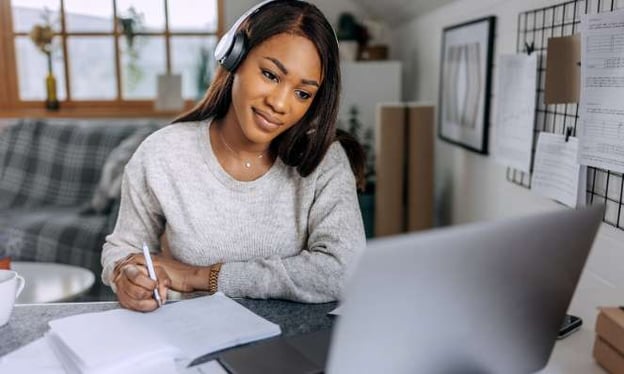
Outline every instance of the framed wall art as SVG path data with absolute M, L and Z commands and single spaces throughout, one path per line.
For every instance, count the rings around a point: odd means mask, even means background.
M 491 16 L 443 28 L 438 111 L 439 137 L 444 140 L 482 154 L 488 154 L 488 134 L 490 105 L 491 75 L 493 56 L 493 43 L 496 17 Z

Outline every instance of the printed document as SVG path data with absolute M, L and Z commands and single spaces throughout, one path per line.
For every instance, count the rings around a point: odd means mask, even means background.
M 498 66 L 498 80 L 495 97 L 496 101 L 496 118 L 493 131 L 493 155 L 496 161 L 506 166 L 525 172 L 530 172 L 533 136 L 536 94 L 537 56 L 533 55 L 503 55 L 499 57 Z
M 618 11 L 582 16 L 581 21 L 582 47 L 581 68 L 581 105 L 579 109 L 580 130 L 577 134 L 579 138 L 579 153 L 578 158 L 580 163 L 587 165 L 619 172 L 624 172 L 624 99 L 624 30 L 624 11 Z
M 576 157 L 578 149 L 578 139 L 570 137 L 566 143 L 565 136 L 541 132 L 538 139 L 535 156 L 535 162 L 531 184 L 531 190 L 541 195 L 558 201 L 571 207 L 581 206 L 585 205 L 586 168 L 578 163 Z

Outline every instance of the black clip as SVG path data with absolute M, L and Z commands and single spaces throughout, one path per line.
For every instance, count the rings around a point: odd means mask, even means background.
M 567 143 L 569 139 L 570 136 L 572 135 L 573 129 L 572 127 L 567 127 L 566 129 L 565 142 Z
M 531 42 L 530 44 L 527 42 L 525 42 L 525 52 L 529 55 L 530 55 L 534 52 L 535 48 L 534 42 Z

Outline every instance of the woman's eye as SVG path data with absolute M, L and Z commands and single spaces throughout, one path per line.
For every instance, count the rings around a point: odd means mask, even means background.
M 297 95 L 299 99 L 304 100 L 310 99 L 311 95 L 304 91 L 296 91 L 296 95 Z
M 273 81 L 277 81 L 277 76 L 269 71 L 265 70 L 262 70 L 262 74 L 268 79 Z

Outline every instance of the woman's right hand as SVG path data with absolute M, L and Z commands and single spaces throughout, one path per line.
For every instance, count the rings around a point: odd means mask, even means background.
M 167 272 L 161 267 L 156 264 L 155 269 L 158 282 L 150 279 L 146 268 L 140 264 L 145 262 L 140 254 L 137 254 L 124 261 L 115 270 L 114 281 L 117 291 L 117 297 L 121 306 L 128 309 L 144 312 L 153 311 L 159 307 L 153 293 L 157 286 L 163 304 L 165 302 L 167 291 L 171 282 Z

